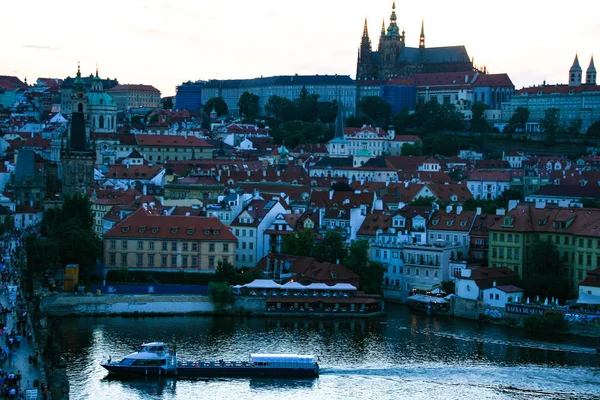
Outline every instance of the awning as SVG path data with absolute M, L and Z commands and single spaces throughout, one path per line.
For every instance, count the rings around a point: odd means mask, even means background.
M 243 286 L 249 289 L 278 289 L 282 286 L 271 280 L 261 279 L 257 279 L 252 282 L 245 285 Z
M 412 289 L 415 289 L 421 291 L 431 291 L 434 289 L 439 287 L 441 285 L 437 284 L 417 283 L 415 283 L 412 287 Z
M 337 283 L 330 289 L 335 290 L 341 290 L 354 291 L 358 289 L 354 286 L 348 283 Z
M 411 296 L 406 300 L 410 300 L 415 301 L 421 303 L 434 303 L 443 304 L 448 303 L 448 300 L 442 298 L 420 294 L 416 294 L 416 295 Z
M 297 282 L 291 281 L 290 281 L 281 286 L 282 289 L 302 290 L 308 289 L 307 288 L 307 287 Z
M 600 305 L 600 296 L 593 295 L 585 293 L 580 293 L 578 299 L 576 303 L 578 304 L 593 305 Z

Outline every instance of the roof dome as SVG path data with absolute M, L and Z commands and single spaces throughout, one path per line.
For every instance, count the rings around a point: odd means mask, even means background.
M 88 101 L 88 107 L 101 106 L 115 107 L 116 109 L 116 104 L 113 98 L 108 93 L 91 91 L 86 94 Z

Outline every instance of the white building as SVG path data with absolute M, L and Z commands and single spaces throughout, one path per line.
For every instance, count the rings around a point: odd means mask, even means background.
M 472 211 L 463 211 L 462 206 L 457 206 L 454 212 L 452 206 L 447 206 L 445 212 L 441 211 L 436 211 L 431 217 L 428 223 L 427 229 L 428 241 L 429 244 L 450 244 L 458 249 L 459 253 L 458 258 L 466 257 L 469 253 L 470 243 L 470 232 L 476 217 L 477 213 Z
M 504 191 L 510 189 L 510 183 L 511 179 L 510 175 L 510 171 L 473 171 L 466 180 L 467 186 L 469 190 L 475 199 L 494 200 L 501 196 Z
M 469 268 L 462 269 L 460 276 L 455 276 L 455 293 L 459 298 L 485 301 L 485 291 L 493 288 L 509 286 L 512 280 L 518 278 L 518 275 L 507 267 L 481 267 L 473 269 Z M 517 296 L 522 299 L 522 288 L 519 296 L 512 288 L 505 288 L 504 292 L 507 296 L 503 295 L 503 299 L 507 301 L 510 296 L 515 301 Z M 501 302 L 499 289 L 488 292 L 488 301 L 491 292 L 494 304 L 499 304 L 500 300 Z M 499 297 L 496 301 L 496 293 Z M 509 296 L 509 293 L 516 293 Z

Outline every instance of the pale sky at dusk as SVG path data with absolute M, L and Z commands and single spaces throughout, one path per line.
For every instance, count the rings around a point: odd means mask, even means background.
M 152 84 L 165 95 L 175 95 L 175 86 L 186 80 L 244 78 L 274 75 L 303 74 L 335 74 L 355 76 L 357 52 L 366 16 L 369 24 L 369 33 L 376 50 L 383 17 L 388 26 L 392 0 L 225 0 L 215 1 L 193 0 L 105 0 L 96 2 L 77 0 L 22 0 L 2 2 L 0 75 L 15 75 L 32 83 L 39 77 L 74 77 L 79 60 L 84 76 L 93 73 L 98 62 L 101 77 L 118 78 L 119 82 Z M 477 65 L 486 64 L 491 73 L 507 72 L 517 88 L 540 83 L 545 79 L 549 83 L 566 83 L 568 71 L 577 51 L 584 73 L 592 54 L 596 53 L 596 67 L 600 67 L 600 1 L 510 0 L 495 2 L 464 0 L 439 0 L 401 1 L 397 2 L 398 25 L 406 30 L 407 46 L 418 47 L 421 19 L 425 20 L 426 46 L 430 47 L 464 44 Z

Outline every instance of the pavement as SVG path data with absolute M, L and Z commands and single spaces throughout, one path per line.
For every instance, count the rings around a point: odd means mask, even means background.
M 29 356 L 34 354 L 37 349 L 34 343 L 30 343 L 24 334 L 19 348 L 14 347 L 16 353 L 10 366 L 7 358 L 1 370 L 17 373 L 20 369 L 22 375 L 21 382 L 21 388 L 25 391 L 28 389 L 38 389 L 37 397 L 33 397 L 32 391 L 27 391 L 27 399 L 41 399 L 41 394 L 39 388 L 40 381 L 39 362 L 41 355 L 38 355 L 38 366 L 36 367 L 29 363 Z M 6 341 L 6 336 L 7 332 L 11 332 L 16 322 L 12 313 L 8 313 L 5 326 L 7 328 L 0 337 L 0 345 L 4 348 Z M 3 289 L 0 298 L 0 303 L 5 307 L 9 306 L 8 291 Z M 6 269 L 10 265 L 10 261 L 5 258 L 6 264 Z M 35 388 L 33 385 L 36 380 L 39 385 Z

